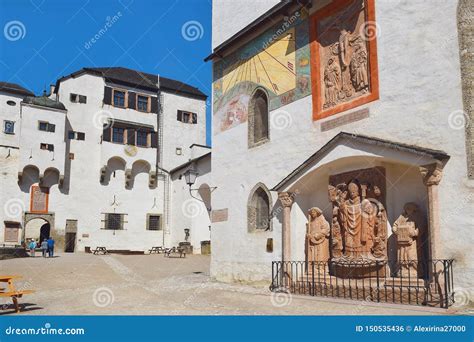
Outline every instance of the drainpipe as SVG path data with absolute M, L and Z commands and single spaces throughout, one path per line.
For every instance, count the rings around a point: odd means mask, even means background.
M 157 125 L 158 143 L 156 163 L 157 177 L 157 184 L 159 179 L 163 179 L 163 221 L 164 219 L 162 246 L 165 247 L 169 247 L 169 237 L 170 233 L 169 228 L 169 193 L 170 195 L 169 186 L 169 171 L 165 170 L 162 166 L 163 148 L 163 124 L 164 120 L 163 115 L 163 110 L 161 94 L 160 75 L 158 75 L 157 78 L 157 115 Z

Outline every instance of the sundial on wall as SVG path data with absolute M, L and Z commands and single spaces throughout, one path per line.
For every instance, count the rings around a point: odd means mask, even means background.
M 264 87 L 275 94 L 280 95 L 295 88 L 295 48 L 294 29 L 290 29 L 282 37 L 272 44 L 264 48 L 256 54 L 251 55 L 253 51 L 241 53 L 235 62 L 225 68 L 222 85 L 224 94 L 230 91 L 235 90 L 238 85 L 248 86 L 246 83 L 253 83 Z
M 310 83 L 309 78 L 309 50 L 307 46 L 307 22 L 301 19 L 306 15 L 299 13 L 288 18 L 286 22 L 277 24 L 272 28 L 222 60 L 215 63 L 214 68 L 214 132 L 221 132 L 247 121 L 248 103 L 253 92 L 257 87 L 264 88 L 269 97 L 269 105 L 271 109 L 277 108 L 305 95 L 309 94 Z

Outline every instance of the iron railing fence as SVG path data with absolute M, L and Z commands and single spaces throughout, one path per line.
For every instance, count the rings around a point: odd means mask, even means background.
M 272 261 L 272 291 L 287 291 L 291 293 L 304 295 L 345 298 L 355 300 L 429 306 L 447 308 L 454 303 L 453 270 L 453 259 L 440 259 L 423 261 L 415 260 L 408 261 L 374 260 L 366 259 L 362 261 L 339 261 L 318 262 L 296 261 Z

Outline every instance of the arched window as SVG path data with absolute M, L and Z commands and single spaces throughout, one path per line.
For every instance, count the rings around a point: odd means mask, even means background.
M 264 184 L 258 183 L 252 190 L 250 194 L 249 199 L 247 211 L 248 215 L 248 231 L 250 232 L 271 230 L 271 215 L 270 211 L 271 199 L 270 194 Z
M 251 147 L 263 143 L 268 140 L 269 136 L 269 127 L 268 98 L 266 94 L 263 90 L 259 89 L 255 91 L 255 92 L 250 101 L 249 108 L 249 147 Z

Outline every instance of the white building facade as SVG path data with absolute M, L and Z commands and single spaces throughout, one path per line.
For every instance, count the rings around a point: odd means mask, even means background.
M 385 258 L 397 258 L 397 244 L 392 227 L 407 203 L 415 203 L 424 219 L 423 244 L 425 259 L 454 259 L 454 285 L 468 290 L 473 284 L 472 230 L 474 221 L 474 184 L 472 172 L 472 141 L 471 126 L 472 90 L 461 86 L 468 75 L 461 73 L 462 52 L 458 38 L 464 32 L 458 32 L 460 17 L 457 0 L 445 2 L 372 0 L 348 1 L 255 1 L 248 7 L 236 2 L 214 0 L 213 5 L 213 53 L 207 58 L 214 64 L 212 184 L 217 187 L 212 198 L 213 212 L 211 273 L 217 280 L 269 284 L 272 280 L 272 261 L 305 261 L 308 214 L 309 208 L 318 207 L 329 224 L 333 219 L 333 206 L 327 189 L 337 180 L 358 183 L 359 192 L 368 196 L 375 186 L 382 187 L 383 204 L 386 210 L 387 233 L 383 238 Z M 463 104 L 463 96 L 471 101 L 469 105 Z
M 30 239 L 41 240 L 49 236 L 55 238 L 58 248 L 67 252 L 88 250 L 100 246 L 116 252 L 143 252 L 155 246 L 171 247 L 184 240 L 185 219 L 180 215 L 172 215 L 173 197 L 185 200 L 191 197 L 185 181 L 169 171 L 199 156 L 195 144 L 205 147 L 206 159 L 210 159 L 209 149 L 206 145 L 206 96 L 196 88 L 180 82 L 128 69 L 115 67 L 111 68 L 85 68 L 58 80 L 51 90 L 51 94 L 37 97 L 19 86 L 7 84 L 1 88 L 2 123 L 0 164 L 2 170 L 0 203 L 3 208 L 0 219 L 4 226 L 0 233 L 0 243 L 8 246 L 19 245 Z M 209 240 L 209 215 L 208 222 L 193 226 L 190 236 L 199 236 L 204 242 Z M 200 253 L 200 241 L 194 241 L 194 253 Z M 184 195 L 173 189 L 184 189 Z M 200 171 L 203 175 L 211 170 Z

